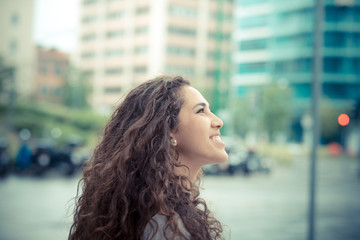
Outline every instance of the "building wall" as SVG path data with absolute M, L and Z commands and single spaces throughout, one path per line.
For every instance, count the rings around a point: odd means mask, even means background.
M 35 58 L 34 45 L 32 41 L 33 29 L 33 18 L 34 0 L 29 0 L 25 1 L 19 0 L 2 0 L 0 4 L 0 27 L 1 31 L 0 44 L 0 56 L 4 59 L 7 64 L 15 67 L 14 84 L 14 88 L 18 99 L 21 98 L 28 98 L 32 95 L 35 63 Z
M 69 58 L 68 54 L 63 53 L 54 49 L 45 49 L 37 46 L 37 67 L 34 84 L 34 91 L 35 99 L 39 101 L 44 101 L 53 103 L 57 104 L 62 102 L 63 97 L 64 93 L 64 89 L 66 82 L 66 77 L 68 76 L 69 66 Z
M 216 12 L 219 11 L 218 1 L 210 0 L 189 1 L 171 0 L 164 0 L 152 1 L 148 0 L 134 1 L 94 1 L 82 0 L 79 39 L 78 65 L 85 71 L 89 72 L 92 77 L 93 88 L 92 105 L 98 109 L 108 109 L 119 103 L 120 98 L 128 89 L 145 80 L 164 74 L 181 75 L 189 79 L 196 86 L 206 90 L 213 89 L 215 80 L 214 68 L 219 67 L 221 72 L 230 73 L 230 60 L 229 56 L 231 47 L 230 35 L 232 28 L 232 1 L 222 1 L 221 12 L 224 17 L 221 28 L 217 26 Z M 224 57 L 219 64 L 215 62 L 214 53 L 217 47 Z M 222 38 L 215 38 L 217 30 Z
M 232 79 L 234 84 L 240 88 L 264 83 L 273 80 L 285 79 L 293 87 L 296 99 L 309 100 L 311 95 L 314 15 L 314 0 L 295 1 L 265 0 L 254 1 L 244 0 L 242 5 L 237 5 L 235 15 L 237 27 L 234 34 L 237 47 L 234 59 L 236 66 L 236 71 Z M 360 87 L 360 74 L 359 70 L 360 52 L 360 1 L 356 0 L 343 1 L 325 0 L 324 5 L 324 23 L 323 34 L 324 38 L 323 55 L 323 95 L 328 98 L 340 101 L 351 101 L 359 97 Z

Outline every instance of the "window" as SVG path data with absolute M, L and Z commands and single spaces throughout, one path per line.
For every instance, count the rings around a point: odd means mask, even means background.
M 149 6 L 142 6 L 144 7 L 140 7 L 135 10 L 136 14 L 139 15 L 145 14 L 149 12 L 150 9 Z
M 327 22 L 348 22 L 352 21 L 353 15 L 355 20 L 360 17 L 356 17 L 356 11 L 357 13 L 359 12 L 358 8 L 345 6 L 326 6 L 325 11 L 325 18 Z
M 182 74 L 193 75 L 194 73 L 194 69 L 190 67 L 180 66 L 171 65 L 167 65 L 166 67 L 166 71 L 169 72 L 178 74 Z
M 194 36 L 196 35 L 196 31 L 197 30 L 188 28 L 173 26 L 169 26 L 168 28 L 168 32 L 174 34 L 185 35 L 190 36 Z
M 238 65 L 238 73 L 258 73 L 265 72 L 266 70 L 266 62 L 258 62 L 254 63 L 243 63 Z
M 18 49 L 18 44 L 16 40 L 12 40 L 9 44 L 9 50 L 11 54 L 16 54 Z
M 58 87 L 53 90 L 53 91 L 55 95 L 59 97 L 60 95 L 61 97 L 62 89 L 61 87 Z
M 106 87 L 105 89 L 104 87 L 104 92 L 108 94 L 116 94 L 121 93 L 122 89 L 121 87 Z
M 237 4 L 244 6 L 256 5 L 261 3 L 265 3 L 269 0 L 237 0 Z
M 122 56 L 124 54 L 124 50 L 122 49 L 109 49 L 105 51 L 105 56 L 110 57 Z
M 240 28 L 247 28 L 262 27 L 267 25 L 268 17 L 268 15 L 262 15 L 258 16 L 249 17 L 241 19 L 240 20 Z
M 96 0 L 84 0 L 83 3 L 85 5 L 91 5 L 96 3 L 98 1 Z
M 17 13 L 13 13 L 11 16 L 11 25 L 13 26 L 17 26 L 19 23 L 19 17 Z
M 288 46 L 297 47 L 303 46 L 307 47 L 311 47 L 313 43 L 313 37 L 312 33 L 299 33 L 301 34 L 283 36 L 279 36 L 275 38 L 275 43 L 277 47 L 290 47 Z
M 55 63 L 55 74 L 58 76 L 62 76 L 62 72 L 63 74 L 61 63 Z
M 352 72 L 356 74 L 360 74 L 360 58 L 356 58 L 352 59 Z
M 148 27 L 146 26 L 140 26 L 142 27 L 138 27 L 135 29 L 135 33 L 138 34 L 144 34 L 148 32 Z
M 121 30 L 108 31 L 106 35 L 107 38 L 116 38 L 124 35 L 124 30 L 120 29 Z
M 85 41 L 91 41 L 96 39 L 96 34 L 94 33 L 87 33 L 89 34 L 85 34 L 82 36 L 82 40 Z
M 145 66 L 137 66 L 135 67 L 134 68 L 134 73 L 146 73 L 147 69 L 147 67 Z
M 324 60 L 324 72 L 327 73 L 340 73 L 342 70 L 343 59 L 338 57 L 325 57 Z
M 143 54 L 147 53 L 148 49 L 146 46 L 138 46 L 140 47 L 135 47 L 134 49 L 134 53 L 137 55 Z
M 41 89 L 42 96 L 43 95 L 47 95 L 48 91 L 48 90 L 47 86 L 45 86 L 43 85 Z
M 325 32 L 324 41 L 324 45 L 327 47 L 345 47 L 346 43 L 346 33 L 344 32 Z
M 87 24 L 91 23 L 96 22 L 97 18 L 97 16 L 95 15 L 87 15 L 89 16 L 84 16 L 82 20 L 82 22 Z
M 81 58 L 84 59 L 93 58 L 95 55 L 95 53 L 91 51 L 92 52 L 84 52 L 81 54 Z
M 264 39 L 266 38 L 262 39 L 256 39 L 241 41 L 239 45 L 239 47 L 240 51 L 255 50 L 266 49 L 267 47 L 267 45 L 268 39 Z
M 168 46 L 167 49 L 167 53 L 173 55 L 191 56 L 194 56 L 196 51 L 192 48 L 183 47 L 173 46 Z
M 301 8 L 303 9 L 299 9 L 291 11 L 280 12 L 277 16 L 279 22 L 282 23 L 286 23 L 288 24 L 294 21 L 299 22 L 306 22 L 313 21 L 313 9 L 311 8 Z
M 182 17 L 188 17 L 193 18 L 197 16 L 197 10 L 192 8 L 190 8 L 183 6 L 171 5 L 168 7 L 168 11 L 170 15 L 172 15 Z
M 122 68 L 109 68 L 105 70 L 105 74 L 108 75 L 118 75 L 122 74 L 123 70 Z
M 107 14 L 107 16 L 108 19 L 113 19 L 120 18 L 124 16 L 125 16 L 125 12 L 123 11 L 114 11 Z
M 298 59 L 295 59 L 282 61 L 278 61 L 274 63 L 274 69 L 276 73 L 308 73 L 311 71 L 312 67 L 311 63 L 312 63 L 311 59 L 309 58 L 302 58 Z
M 44 62 L 40 62 L 39 66 L 40 65 L 38 70 L 41 75 L 46 75 L 47 73 L 47 62 L 43 61 Z

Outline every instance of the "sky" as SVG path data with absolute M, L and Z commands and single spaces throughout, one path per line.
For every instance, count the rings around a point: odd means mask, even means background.
M 76 48 L 77 42 L 78 14 L 79 16 L 79 0 L 35 0 L 34 27 L 34 39 L 35 43 L 48 48 L 55 48 L 70 53 L 74 52 Z

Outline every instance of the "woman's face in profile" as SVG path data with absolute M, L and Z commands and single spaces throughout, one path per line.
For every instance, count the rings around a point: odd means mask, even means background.
M 212 164 L 225 162 L 228 158 L 228 156 L 225 150 L 225 145 L 220 136 L 220 129 L 223 125 L 223 122 L 215 115 L 211 112 L 208 103 L 199 91 L 192 87 L 188 86 L 181 87 L 180 93 L 184 100 L 184 103 L 179 113 L 179 124 L 176 132 L 171 135 L 177 142 L 177 147 L 179 154 L 179 158 L 181 162 L 189 167 L 189 168 L 194 167 L 198 168 L 208 164 Z

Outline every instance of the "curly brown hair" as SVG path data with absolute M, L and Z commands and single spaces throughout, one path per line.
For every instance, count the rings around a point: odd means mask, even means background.
M 113 114 L 105 127 L 101 141 L 95 149 L 91 160 L 84 169 L 83 176 L 78 185 L 78 196 L 75 209 L 74 218 L 69 235 L 69 240 L 104 239 L 119 239 L 134 240 L 141 239 L 145 228 L 155 214 L 161 213 L 167 217 L 166 228 L 172 229 L 173 235 L 168 239 L 177 239 L 183 236 L 178 227 L 178 216 L 193 239 L 221 239 L 222 227 L 219 221 L 213 217 L 204 200 L 199 197 L 199 181 L 193 183 L 185 176 L 179 176 L 174 173 L 175 168 L 181 166 L 176 148 L 171 143 L 170 131 L 175 131 L 179 123 L 178 114 L 184 102 L 178 91 L 190 83 L 181 77 L 173 77 L 161 76 L 143 83 L 131 91 Z M 79 195 L 79 186 L 82 186 L 82 193 Z M 201 179 L 199 174 L 197 180 Z

